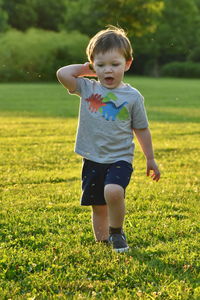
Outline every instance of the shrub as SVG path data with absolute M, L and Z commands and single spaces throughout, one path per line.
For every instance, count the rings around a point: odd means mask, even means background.
M 43 81 L 54 80 L 56 71 L 60 67 L 72 63 L 80 63 L 86 60 L 85 49 L 88 42 L 88 37 L 77 32 L 58 32 L 60 33 L 35 29 L 31 29 L 24 33 L 16 30 L 11 30 L 0 36 L 0 75 L 1 81 Z
M 200 78 L 200 63 L 197 63 L 188 61 L 186 62 L 175 62 L 169 63 L 165 65 L 161 68 L 161 75 L 163 76 L 176 77 L 195 78 Z
M 195 48 L 191 51 L 191 52 L 188 58 L 190 60 L 194 62 L 200 62 L 200 46 Z

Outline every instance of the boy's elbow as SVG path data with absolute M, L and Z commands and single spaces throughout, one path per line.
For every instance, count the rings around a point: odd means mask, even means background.
M 61 68 L 57 70 L 56 75 L 58 79 L 61 79 L 62 77 L 62 68 Z
M 64 68 L 61 68 L 57 70 L 56 74 L 57 78 L 60 83 L 65 84 L 66 80 L 67 82 L 68 75 L 67 77 L 68 74 L 62 69 Z

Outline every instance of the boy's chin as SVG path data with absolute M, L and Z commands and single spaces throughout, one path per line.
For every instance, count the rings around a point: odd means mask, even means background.
M 101 85 L 109 89 L 112 89 L 120 87 L 122 83 L 120 82 L 121 83 L 111 82 L 106 82 L 102 81 L 104 82 L 100 81 Z

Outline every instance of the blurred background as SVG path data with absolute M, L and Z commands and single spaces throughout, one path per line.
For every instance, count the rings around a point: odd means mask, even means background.
M 158 77 L 162 76 L 200 78 L 200 0 L 84 0 L 0 0 L 0 82 L 28 82 L 55 81 L 55 71 L 62 66 L 73 63 L 82 63 L 86 61 L 85 49 L 90 37 L 109 24 L 120 26 L 126 30 L 131 41 L 134 51 L 134 62 L 130 71 L 132 74 Z

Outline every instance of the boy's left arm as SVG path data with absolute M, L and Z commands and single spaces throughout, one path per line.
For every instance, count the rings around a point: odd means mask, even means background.
M 147 162 L 147 176 L 149 176 L 151 171 L 153 171 L 153 173 L 151 176 L 153 180 L 158 181 L 159 181 L 160 177 L 160 172 L 157 163 L 155 162 L 153 148 L 151 134 L 149 128 L 144 128 L 146 129 L 133 129 L 136 136 L 146 158 Z

